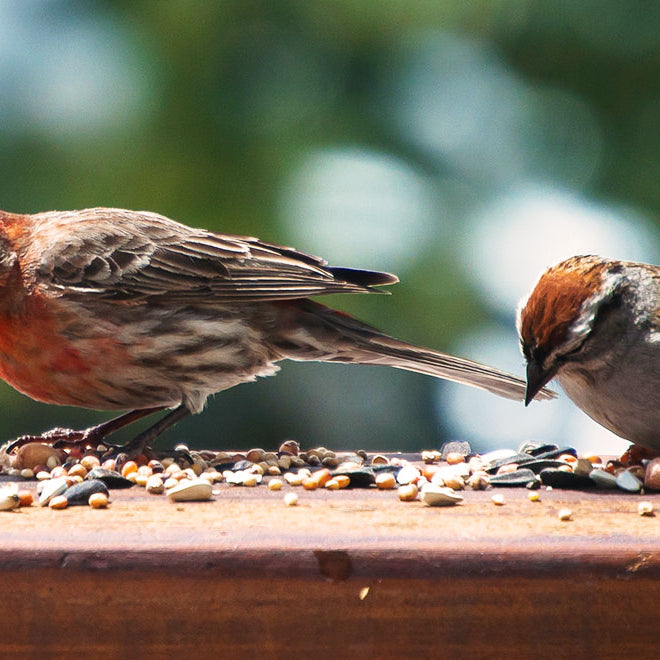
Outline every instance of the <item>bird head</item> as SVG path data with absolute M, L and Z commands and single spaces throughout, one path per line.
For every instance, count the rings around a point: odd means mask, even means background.
M 615 330 L 612 315 L 620 307 L 625 280 L 623 263 L 594 256 L 577 256 L 564 261 L 550 268 L 543 273 L 529 296 L 518 307 L 517 326 L 523 354 L 527 364 L 527 385 L 525 404 L 529 404 L 539 390 L 567 366 L 587 365 L 600 357 L 611 344 L 606 341 L 594 341 L 595 337 Z

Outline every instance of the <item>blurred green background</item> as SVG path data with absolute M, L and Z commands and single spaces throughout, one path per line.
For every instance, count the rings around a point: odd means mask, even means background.
M 330 2 L 227 0 L 0 0 L 0 208 L 17 212 L 109 206 L 155 211 L 194 226 L 257 236 L 325 256 L 332 264 L 392 270 L 403 279 L 389 297 L 348 297 L 326 300 L 403 339 L 481 359 L 523 374 L 514 327 L 515 303 L 545 266 L 570 252 L 610 251 L 610 256 L 657 259 L 656 223 L 660 203 L 660 4 L 654 2 L 487 0 L 337 0 Z M 477 448 L 533 435 L 575 441 L 597 431 L 569 406 L 550 404 L 540 414 L 506 402 L 493 402 L 456 385 L 443 386 L 423 376 L 370 367 L 287 363 L 279 376 L 218 394 L 203 415 L 182 422 L 163 441 L 220 447 L 274 446 L 288 436 L 308 445 L 394 449 L 433 447 L 450 438 L 470 439 Z M 52 407 L 33 402 L 3 385 L 0 391 L 0 439 L 51 427 L 88 425 L 108 416 L 94 412 Z

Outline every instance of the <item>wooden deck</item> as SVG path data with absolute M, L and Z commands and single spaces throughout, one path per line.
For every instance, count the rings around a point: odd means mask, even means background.
M 220 485 L 213 502 L 176 504 L 137 488 L 111 492 L 111 507 L 105 511 L 76 506 L 59 512 L 37 507 L 0 514 L 0 610 L 2 619 L 1 658 L 102 657 L 106 659 L 175 657 L 348 658 L 656 658 L 660 631 L 660 517 L 639 517 L 636 503 L 647 498 L 660 510 L 660 494 L 633 495 L 617 492 L 541 491 L 541 502 L 531 503 L 525 489 L 497 489 L 507 500 L 501 508 L 491 504 L 492 491 L 466 493 L 462 506 L 430 509 L 419 502 L 400 503 L 395 492 L 366 489 L 309 492 L 297 487 L 299 506 L 285 507 L 282 492 Z M 565 506 L 573 510 L 573 521 L 560 522 L 556 512 Z

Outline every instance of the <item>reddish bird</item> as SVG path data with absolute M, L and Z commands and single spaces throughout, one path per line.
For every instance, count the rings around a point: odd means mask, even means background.
M 24 215 L 0 212 L 0 376 L 17 390 L 42 402 L 106 410 L 130 410 L 120 417 L 83 431 L 55 429 L 40 436 L 23 436 L 14 445 L 33 440 L 97 443 L 116 430 L 153 412 L 172 409 L 123 448 L 133 454 L 149 450 L 153 439 L 184 416 L 202 411 L 208 395 L 277 371 L 276 363 L 283 359 L 388 365 L 464 383 L 513 399 L 525 399 L 525 382 L 489 367 L 398 341 L 351 317 L 309 300 L 309 296 L 336 293 L 368 293 L 398 280 L 388 273 L 330 267 L 322 259 L 253 238 L 218 234 L 188 227 L 154 213 L 102 208 Z M 553 394 L 542 389 L 538 398 L 549 398 Z

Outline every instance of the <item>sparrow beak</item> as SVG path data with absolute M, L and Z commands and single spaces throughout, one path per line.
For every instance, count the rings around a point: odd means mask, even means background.
M 527 363 L 526 376 L 527 384 L 525 396 L 525 406 L 528 406 L 541 389 L 555 376 L 555 370 L 544 371 L 540 365 L 535 360 L 531 360 Z

